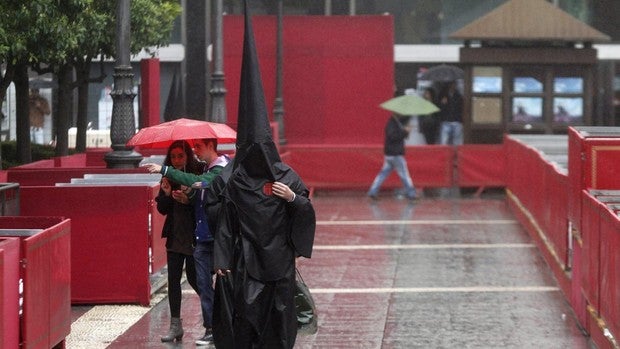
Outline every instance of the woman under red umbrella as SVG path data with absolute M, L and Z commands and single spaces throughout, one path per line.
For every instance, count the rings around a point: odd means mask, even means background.
M 158 212 L 166 216 L 161 238 L 166 238 L 166 242 L 168 273 L 167 277 L 168 285 L 168 296 L 170 312 L 170 327 L 168 333 L 160 338 L 162 342 L 180 341 L 184 334 L 181 316 L 181 281 L 184 265 L 188 282 L 197 293 L 198 291 L 195 264 L 193 256 L 194 235 L 195 223 L 193 213 L 193 209 L 186 192 L 187 187 L 179 184 L 166 177 L 162 177 L 159 194 L 156 198 Z M 179 171 L 197 174 L 202 172 L 202 166 L 195 157 L 189 143 L 185 141 L 174 141 L 169 148 L 163 163 L 166 166 L 170 166 Z

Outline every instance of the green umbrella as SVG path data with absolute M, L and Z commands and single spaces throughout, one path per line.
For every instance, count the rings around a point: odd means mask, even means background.
M 382 108 L 401 115 L 422 115 L 431 114 L 439 111 L 439 108 L 431 102 L 415 94 L 410 95 L 404 95 L 393 98 L 379 105 Z

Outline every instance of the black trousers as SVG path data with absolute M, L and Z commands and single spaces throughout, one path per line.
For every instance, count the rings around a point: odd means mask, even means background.
M 182 298 L 181 281 L 184 263 L 188 282 L 197 293 L 196 273 L 194 260 L 193 256 L 167 251 L 168 275 L 168 293 L 170 312 L 171 317 L 180 317 L 181 300 Z

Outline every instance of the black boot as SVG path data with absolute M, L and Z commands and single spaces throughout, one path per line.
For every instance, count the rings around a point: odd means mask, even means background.
M 161 336 L 161 341 L 164 342 L 171 342 L 175 340 L 176 338 L 176 341 L 181 341 L 184 334 L 184 332 L 182 326 L 182 320 L 179 318 L 171 318 L 170 327 L 170 328 L 167 335 L 162 337 Z

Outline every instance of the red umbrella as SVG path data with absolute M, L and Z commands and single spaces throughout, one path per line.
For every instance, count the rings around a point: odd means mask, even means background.
M 162 123 L 158 125 L 140 129 L 126 144 L 128 146 L 139 146 L 142 148 L 166 148 L 173 142 L 177 140 L 185 140 L 213 138 L 218 140 L 218 143 L 234 143 L 236 140 L 236 131 L 225 124 L 182 118 L 171 121 Z

